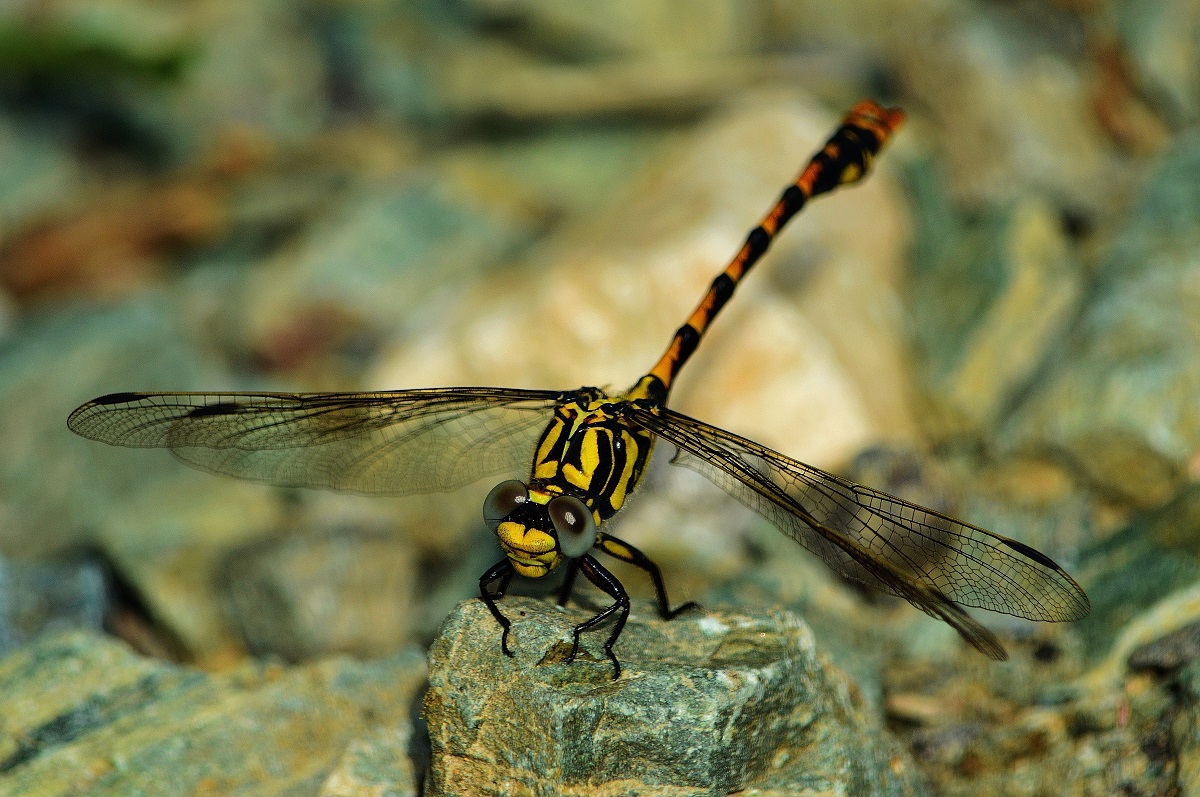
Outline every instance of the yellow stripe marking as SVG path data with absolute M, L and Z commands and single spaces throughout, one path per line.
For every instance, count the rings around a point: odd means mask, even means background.
M 625 461 L 623 470 L 609 497 L 609 503 L 614 511 L 619 510 L 624 504 L 628 490 L 632 487 L 631 480 L 633 476 L 635 463 L 638 456 L 639 441 L 623 428 L 620 432 L 621 437 L 624 442 L 625 454 Z
M 562 474 L 567 481 L 573 485 L 587 491 L 593 480 L 600 461 L 599 454 L 598 430 L 588 429 L 582 433 L 583 437 L 579 446 L 581 468 L 571 463 L 564 463 L 562 467 Z

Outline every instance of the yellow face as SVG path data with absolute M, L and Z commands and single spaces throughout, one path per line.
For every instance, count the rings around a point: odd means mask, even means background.
M 561 557 L 555 537 L 548 533 L 519 522 L 505 521 L 496 526 L 496 533 L 502 548 L 518 574 L 528 577 L 540 577 L 551 571 L 559 564 Z
M 567 495 L 556 485 L 529 486 L 514 479 L 495 486 L 485 502 L 484 517 L 499 539 L 501 546 L 516 572 L 523 576 L 536 578 L 545 575 L 559 565 L 564 558 L 577 558 L 585 555 L 597 541 L 599 516 L 577 496 Z

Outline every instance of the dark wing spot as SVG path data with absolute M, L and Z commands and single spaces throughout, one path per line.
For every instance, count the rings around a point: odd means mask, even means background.
M 143 398 L 144 394 L 133 392 L 116 392 L 93 399 L 90 403 L 96 405 L 108 405 L 134 402 Z
M 193 418 L 220 415 L 229 415 L 236 414 L 242 409 L 240 404 L 226 402 L 196 407 L 188 412 L 186 417 Z
M 1029 546 L 1014 540 L 1005 538 L 1001 540 L 1004 544 L 1020 553 L 1031 560 L 1035 561 L 1053 571 L 1061 571 L 1060 566 L 1044 554 L 1037 550 Z

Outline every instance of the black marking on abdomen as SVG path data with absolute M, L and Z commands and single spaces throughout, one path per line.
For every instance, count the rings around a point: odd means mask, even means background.
M 746 244 L 748 250 L 746 261 L 751 263 L 755 261 L 765 252 L 771 241 L 771 235 L 760 225 L 751 230 L 747 237 Z
M 828 147 L 834 143 L 835 139 L 813 158 L 813 162 L 819 164 L 820 168 L 817 173 L 817 177 L 812 186 L 812 192 L 814 196 L 831 191 L 841 183 L 844 168 L 844 164 L 833 158 L 828 154 Z M 844 154 L 846 142 L 837 142 L 841 145 L 840 150 Z
M 779 204 L 782 209 L 776 225 L 777 232 L 795 215 L 804 207 L 807 199 L 802 189 L 794 183 L 784 190 L 780 197 Z

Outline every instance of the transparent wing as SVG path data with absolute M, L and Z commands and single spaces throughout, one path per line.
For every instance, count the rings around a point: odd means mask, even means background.
M 321 488 L 372 495 L 402 495 L 453 490 L 495 473 L 526 474 L 531 464 L 534 448 L 555 407 L 574 398 L 573 392 L 468 387 L 363 393 L 290 394 L 282 393 L 121 393 L 100 397 L 77 408 L 68 419 L 68 427 L 79 435 L 113 445 L 167 448 L 186 463 L 206 471 L 282 486 Z
M 677 462 L 697 471 L 767 519 L 846 577 L 884 588 L 956 627 L 973 645 L 994 658 L 1005 657 L 997 639 L 954 604 L 986 609 L 1035 620 L 1066 621 L 1084 617 L 1090 609 L 1086 595 L 1068 574 L 1046 556 L 1024 544 L 852 482 L 790 458 L 744 438 L 667 409 L 630 406 L 628 418 L 678 447 Z

